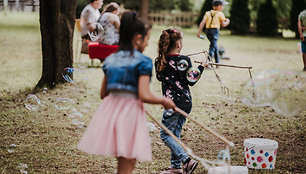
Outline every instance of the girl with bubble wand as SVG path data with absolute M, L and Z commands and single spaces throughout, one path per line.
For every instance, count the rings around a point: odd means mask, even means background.
M 165 109 L 170 109 L 175 107 L 174 102 L 166 97 L 158 97 L 152 94 L 149 88 L 149 84 L 152 73 L 152 60 L 144 55 L 142 53 L 148 42 L 150 36 L 151 26 L 147 24 L 139 18 L 132 12 L 124 12 L 121 19 L 119 48 L 117 52 L 107 57 L 102 68 L 105 74 L 101 88 L 101 98 L 104 100 L 97 110 L 77 148 L 88 153 L 116 157 L 118 161 L 117 174 L 131 174 L 135 166 L 136 160 L 141 161 L 149 161 L 152 157 L 148 131 L 146 125 L 146 120 L 143 103 L 158 104 L 162 104 Z
M 183 44 L 182 46 L 183 33 L 177 29 L 173 28 L 169 28 L 169 29 L 162 31 L 158 44 L 158 56 L 155 61 L 156 78 L 162 82 L 162 91 L 163 95 L 173 100 L 177 107 L 180 108 L 187 113 L 191 113 L 192 104 L 192 100 L 189 88 L 189 86 L 194 86 L 201 76 L 204 69 L 208 65 L 208 61 L 203 61 L 197 68 L 193 68 L 189 57 L 180 54 Z M 171 165 L 161 174 L 184 173 L 189 174 L 193 172 L 197 166 L 198 162 L 190 158 L 185 151 L 166 131 L 162 129 L 160 133 L 162 141 L 171 149 Z M 162 122 L 179 140 L 183 125 L 187 118 L 180 114 L 175 112 L 171 109 L 166 108 L 163 113 Z

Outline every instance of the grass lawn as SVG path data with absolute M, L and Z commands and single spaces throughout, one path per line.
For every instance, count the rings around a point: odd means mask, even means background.
M 42 60 L 39 24 L 39 18 L 37 13 L 9 13 L 6 17 L 1 12 L 0 17 L 0 130 L 0 173 L 18 173 L 18 164 L 23 163 L 28 165 L 28 173 L 113 173 L 116 167 L 116 160 L 112 158 L 89 155 L 77 150 L 77 144 L 101 101 L 99 97 L 100 86 L 103 75 L 101 68 L 76 69 L 75 83 L 70 83 L 59 85 L 54 90 L 46 89 L 35 94 L 45 105 L 34 111 L 28 110 L 25 106 L 25 101 L 40 78 L 42 70 Z M 266 138 L 276 140 L 279 144 L 276 162 L 276 168 L 272 170 L 259 170 L 249 169 L 249 173 L 305 173 L 306 169 L 305 162 L 305 109 L 296 116 L 286 117 L 279 114 L 269 107 L 250 108 L 242 103 L 240 94 L 243 86 L 250 78 L 247 70 L 222 67 L 216 70 L 223 82 L 229 89 L 232 101 L 224 100 L 219 84 L 212 70 L 206 70 L 197 84 L 191 88 L 193 99 L 192 117 L 223 135 L 235 143 L 235 147 L 231 149 L 231 165 L 244 165 L 244 151 L 243 140 L 250 138 Z M 301 55 L 297 50 L 298 40 L 278 38 L 265 38 L 250 36 L 233 36 L 223 30 L 218 43 L 226 49 L 226 54 L 230 56 L 230 60 L 222 60 L 222 63 L 246 66 L 252 66 L 253 76 L 264 70 L 275 69 L 302 73 L 303 65 Z M 188 120 L 184 125 L 181 140 L 199 156 L 211 160 L 216 159 L 218 152 L 226 147 L 222 142 Z M 137 163 L 135 173 L 159 173 L 169 165 L 170 151 L 159 138 L 159 130 L 150 133 L 153 153 L 153 158 L 152 162 Z M 184 29 L 183 54 L 188 54 L 208 49 L 209 43 L 207 39 L 203 40 L 196 38 L 196 28 Z M 144 53 L 153 59 L 157 56 L 157 41 L 161 32 L 166 27 L 154 26 L 149 44 Z M 154 105 L 145 105 L 146 109 L 160 120 L 162 113 L 162 107 Z M 157 95 L 161 95 L 161 85 L 153 75 L 151 83 L 151 90 Z M 90 62 L 87 55 L 81 55 L 81 59 L 76 61 L 75 66 L 86 65 Z M 85 127 L 75 125 L 76 121 L 72 117 L 77 113 Z M 200 164 L 194 173 L 204 173 L 208 171 Z M 64 103 L 57 99 L 72 99 L 74 103 Z M 16 145 L 12 153 L 8 151 L 11 144 Z M 70 109 L 56 109 L 56 105 L 62 107 L 67 107 Z M 301 97 L 305 97 L 305 88 L 304 92 Z M 199 59 L 196 55 L 194 59 Z

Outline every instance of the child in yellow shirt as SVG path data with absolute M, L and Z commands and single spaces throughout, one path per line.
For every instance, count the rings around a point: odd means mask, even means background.
M 209 39 L 210 43 L 209 53 L 210 57 L 215 57 L 215 62 L 219 64 L 219 55 L 217 42 L 219 37 L 219 34 L 220 26 L 225 27 L 229 25 L 230 21 L 229 19 L 225 17 L 222 11 L 224 9 L 224 5 L 228 4 L 229 3 L 223 0 L 213 0 L 212 4 L 213 8 L 212 10 L 206 12 L 199 26 L 197 37 L 201 37 L 200 36 L 205 24 L 207 38 Z

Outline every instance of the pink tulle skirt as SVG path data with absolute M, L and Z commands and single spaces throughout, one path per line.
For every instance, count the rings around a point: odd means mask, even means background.
M 148 131 L 146 125 L 146 118 L 142 102 L 135 97 L 124 97 L 111 94 L 104 98 L 100 106 L 97 110 L 86 131 L 79 143 L 78 148 L 82 151 L 92 154 L 96 154 L 105 156 L 120 157 L 124 157 L 128 159 L 135 159 L 138 161 L 150 161 L 152 158 L 151 148 Z

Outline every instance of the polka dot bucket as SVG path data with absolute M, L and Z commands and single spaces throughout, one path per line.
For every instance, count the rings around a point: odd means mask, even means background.
M 278 142 L 273 140 L 268 139 L 256 138 L 252 138 L 248 139 L 244 139 L 244 148 L 245 152 L 244 157 L 244 161 L 245 165 L 249 168 L 258 169 L 274 169 L 275 167 L 277 150 L 278 146 Z

